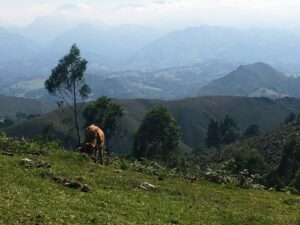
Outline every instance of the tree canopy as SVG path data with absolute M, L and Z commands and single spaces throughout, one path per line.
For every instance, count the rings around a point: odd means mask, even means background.
M 229 144 L 235 142 L 239 136 L 239 131 L 237 127 L 237 123 L 233 118 L 228 115 L 226 115 L 226 116 L 223 120 L 219 121 L 211 119 L 210 120 L 208 127 L 207 133 L 206 142 L 207 147 L 215 147 L 218 149 L 220 148 L 221 144 Z
M 91 92 L 90 88 L 86 83 L 84 79 L 84 73 L 86 70 L 88 62 L 80 56 L 80 51 L 74 43 L 70 49 L 69 53 L 59 60 L 59 62 L 56 67 L 52 71 L 50 76 L 45 83 L 45 87 L 49 93 L 57 96 L 61 98 L 64 103 L 71 109 L 74 114 L 74 125 L 77 132 L 77 138 L 78 146 L 80 143 L 80 138 L 78 120 L 78 109 L 77 104 L 80 98 L 83 100 L 87 98 Z
M 167 162 L 168 158 L 172 152 L 175 152 L 179 144 L 179 140 L 181 135 L 181 130 L 179 126 L 173 116 L 165 108 L 161 106 L 152 110 L 147 113 L 135 135 L 134 140 L 133 155 L 138 158 L 144 157 L 151 158 L 156 158 L 161 159 L 165 162 Z
M 83 115 L 86 121 L 86 126 L 91 125 L 89 124 L 94 124 L 101 128 L 104 132 L 106 137 L 106 141 L 109 143 L 115 136 L 121 135 L 121 119 L 123 115 L 123 109 L 119 104 L 115 103 L 109 98 L 105 96 L 101 96 L 103 97 L 98 98 L 95 102 L 90 104 L 86 107 L 85 108 L 83 112 Z

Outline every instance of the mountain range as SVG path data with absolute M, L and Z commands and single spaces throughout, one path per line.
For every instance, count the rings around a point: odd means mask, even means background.
M 261 61 L 265 62 L 283 71 L 292 71 L 300 69 L 300 65 L 297 59 L 300 55 L 300 34 L 294 31 L 259 29 L 241 30 L 233 28 L 205 26 L 188 28 L 171 32 L 164 29 L 143 26 L 127 25 L 113 27 L 87 22 L 77 23 L 68 21 L 62 17 L 53 18 L 41 17 L 25 28 L 0 28 L 0 51 L 4 53 L 0 57 L 0 62 L 5 62 L 0 64 L 0 76 L 8 75 L 13 76 L 30 76 L 35 78 L 39 76 L 47 76 L 55 64 L 68 50 L 73 43 L 77 43 L 82 52 L 82 56 L 90 62 L 88 67 L 90 71 L 108 70 L 112 71 L 119 70 L 132 70 L 145 71 L 163 69 L 171 67 L 188 66 L 213 60 L 223 60 L 233 63 L 246 64 Z

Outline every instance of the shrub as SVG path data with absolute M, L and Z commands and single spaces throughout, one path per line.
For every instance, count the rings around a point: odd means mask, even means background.
M 235 155 L 234 160 L 235 158 L 236 171 L 238 172 L 243 170 L 246 169 L 251 173 L 249 174 L 257 174 L 255 173 L 261 174 L 265 173 L 267 168 L 266 164 L 263 158 L 259 152 L 255 149 L 252 149 L 248 151 L 240 151 Z

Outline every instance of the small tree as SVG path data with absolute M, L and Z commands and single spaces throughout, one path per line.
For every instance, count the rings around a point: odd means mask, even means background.
M 260 134 L 259 126 L 255 124 L 253 124 L 249 126 L 246 130 L 244 134 L 245 139 L 246 138 L 249 138 L 254 137 Z
M 219 126 L 219 122 L 212 119 L 210 119 L 210 122 L 208 126 L 206 141 L 206 144 L 208 148 L 212 147 L 216 147 L 218 150 L 220 146 L 220 138 L 221 138 Z
M 230 128 L 237 128 L 237 123 L 231 116 L 227 115 L 226 115 L 223 121 L 221 121 L 219 125 L 220 127 L 220 132 L 221 136 L 224 136 Z
M 237 127 L 237 123 L 233 118 L 228 115 L 227 114 L 223 121 L 222 120 L 219 122 L 215 120 L 211 119 L 210 118 L 210 123 L 209 123 L 207 132 L 206 143 L 207 147 L 214 147 L 220 150 L 221 144 L 229 144 L 234 142 L 238 139 L 239 135 L 239 130 Z
M 147 113 L 134 137 L 133 155 L 138 158 L 143 157 L 148 157 L 153 158 L 157 157 L 162 158 L 165 163 L 172 152 L 175 152 L 179 144 L 179 141 L 181 134 L 180 128 L 173 116 L 163 107 L 159 107 L 154 109 Z
M 278 174 L 280 175 L 287 185 L 291 180 L 292 180 L 295 175 L 296 172 L 300 166 L 300 138 L 293 134 L 287 139 L 283 145 L 282 155 L 280 163 L 277 169 Z
M 226 145 L 227 144 L 233 143 L 239 138 L 240 134 L 238 129 L 234 127 L 229 127 L 228 129 L 222 137 L 220 141 L 220 143 L 221 143 Z
M 121 119 L 123 115 L 123 111 L 122 107 L 118 104 L 113 102 L 110 98 L 104 96 L 100 98 L 99 98 L 93 103 L 89 104 L 84 110 L 83 115 L 86 121 L 86 126 L 91 125 L 89 124 L 94 124 L 100 127 L 104 132 L 106 137 L 107 145 L 108 147 L 108 145 L 112 139 L 116 136 L 120 136 L 122 132 L 121 125 Z
M 244 151 L 240 151 L 236 154 L 234 158 L 235 160 L 236 172 L 239 172 L 245 169 L 246 169 L 252 174 L 259 173 L 257 174 L 262 174 L 266 172 L 267 167 L 263 157 L 262 156 L 256 149 L 249 149 L 251 150 Z
M 286 118 L 284 122 L 285 122 L 285 124 L 291 123 L 291 122 L 295 121 L 297 117 L 296 113 L 292 112 L 290 113 L 289 114 Z
M 70 49 L 69 53 L 59 60 L 58 65 L 53 69 L 49 79 L 47 79 L 45 83 L 45 87 L 50 94 L 54 94 L 62 99 L 73 113 L 74 115 L 74 126 L 76 130 L 77 134 L 77 144 L 80 145 L 80 137 L 78 119 L 78 109 L 77 104 L 80 98 L 83 100 L 87 98 L 91 91 L 89 87 L 86 83 L 83 77 L 88 63 L 85 59 L 82 59 L 80 55 L 80 51 L 74 43 Z
M 4 120 L 0 122 L 0 128 L 5 128 L 11 126 L 15 124 L 14 121 L 8 118 L 5 118 Z

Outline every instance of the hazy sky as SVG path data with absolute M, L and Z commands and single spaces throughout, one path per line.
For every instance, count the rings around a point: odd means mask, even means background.
M 116 0 L 85 0 L 80 1 L 74 0 L 70 1 L 64 0 L 0 0 L 0 25 L 8 26 L 15 25 L 27 25 L 37 17 L 41 16 L 58 15 L 63 15 L 70 19 L 76 19 L 93 20 L 111 25 L 124 24 L 140 24 L 145 25 L 181 27 L 184 26 L 195 26 L 204 24 L 213 25 L 247 27 L 286 27 L 284 26 L 292 27 L 300 25 L 300 0 L 155 0 L 130 0 L 126 1 Z

